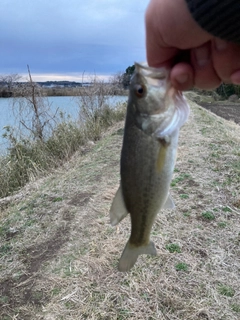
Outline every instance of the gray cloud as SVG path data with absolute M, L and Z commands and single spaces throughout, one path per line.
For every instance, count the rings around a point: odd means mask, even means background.
M 84 71 L 105 74 L 112 74 L 124 70 L 135 61 L 145 60 L 144 13 L 149 0 L 93 0 L 89 1 L 75 0 L 23 0 L 19 1 L 13 0 L 2 0 L 1 4 L 0 39 L 1 46 L 0 55 L 0 73 L 26 73 L 26 64 L 30 65 L 32 72 L 37 73 L 56 73 L 61 74 L 80 73 Z

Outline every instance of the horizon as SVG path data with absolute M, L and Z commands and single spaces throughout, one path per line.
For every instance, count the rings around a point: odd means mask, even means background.
M 60 81 L 66 81 L 79 83 L 86 82 L 91 82 L 91 79 L 96 76 L 99 80 L 103 80 L 104 82 L 108 82 L 115 75 L 111 75 L 91 74 L 84 74 L 84 76 L 71 75 L 63 74 L 37 74 L 31 73 L 32 80 L 35 82 Z M 19 74 L 20 78 L 18 82 L 26 82 L 30 79 L 27 73 L 25 74 Z

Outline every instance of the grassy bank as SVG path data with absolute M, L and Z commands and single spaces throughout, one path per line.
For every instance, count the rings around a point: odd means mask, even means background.
M 67 163 L 47 176 L 24 187 L 15 197 L 2 202 L 0 234 L 1 238 L 0 251 L 0 318 L 5 320 L 16 319 L 77 319 L 110 319 L 121 320 L 125 319 L 210 320 L 238 320 L 240 316 L 240 276 L 240 236 L 239 232 L 240 218 L 240 173 L 239 160 L 240 128 L 235 124 L 222 119 L 191 103 L 192 110 L 189 121 L 181 130 L 177 160 L 171 190 L 176 206 L 176 210 L 160 212 L 152 231 L 152 239 L 156 245 L 158 254 L 155 258 L 145 255 L 139 258 L 134 268 L 128 273 L 124 274 L 117 272 L 116 265 L 130 233 L 130 222 L 128 217 L 116 228 L 110 227 L 108 213 L 114 193 L 119 183 L 119 161 L 123 130 L 123 122 L 110 127 L 100 140 L 86 152 L 77 151 Z

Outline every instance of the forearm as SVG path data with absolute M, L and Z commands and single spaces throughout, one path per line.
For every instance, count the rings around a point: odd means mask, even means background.
M 198 24 L 204 29 L 215 36 L 221 38 L 225 40 L 234 42 L 240 44 L 240 0 L 186 0 L 189 9 L 193 17 Z

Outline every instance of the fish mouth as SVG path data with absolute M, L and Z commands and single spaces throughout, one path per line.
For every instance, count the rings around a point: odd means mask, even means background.
M 170 70 L 167 69 L 162 67 L 163 68 L 159 68 L 149 67 L 147 63 L 147 62 L 140 63 L 136 62 L 135 63 L 135 72 L 139 74 L 144 77 L 148 84 L 155 87 L 164 86 L 162 85 L 166 86 L 169 78 Z

